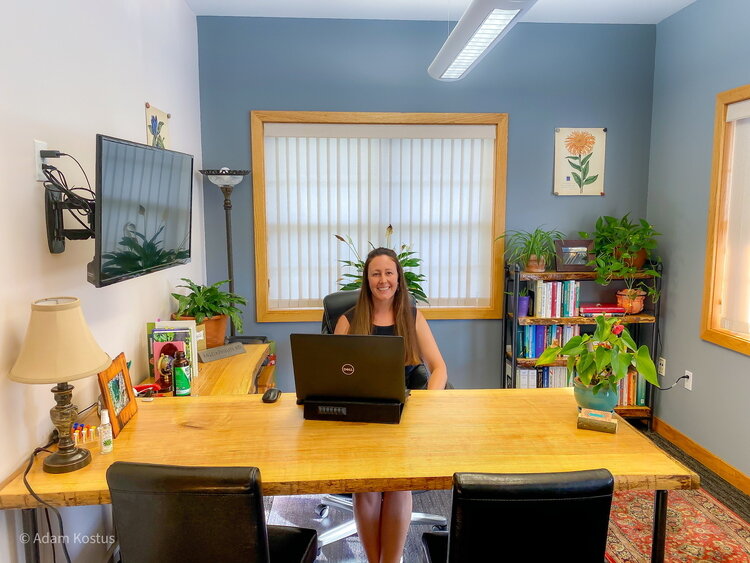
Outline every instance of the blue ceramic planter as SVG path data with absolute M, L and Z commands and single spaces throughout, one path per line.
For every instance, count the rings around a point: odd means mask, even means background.
M 573 380 L 575 398 L 579 407 L 603 411 L 611 412 L 618 403 L 619 399 L 618 393 L 614 392 L 610 389 L 602 390 L 595 394 L 593 392 L 593 387 L 582 384 L 576 376 Z

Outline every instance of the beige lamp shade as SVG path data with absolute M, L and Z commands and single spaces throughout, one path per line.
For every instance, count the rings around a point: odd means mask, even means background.
M 79 299 L 75 297 L 53 297 L 34 301 L 31 306 L 32 312 L 25 339 L 19 356 L 9 374 L 11 380 L 24 383 L 48 384 L 72 381 L 96 374 L 110 366 L 112 360 L 99 346 L 91 333 L 82 313 Z

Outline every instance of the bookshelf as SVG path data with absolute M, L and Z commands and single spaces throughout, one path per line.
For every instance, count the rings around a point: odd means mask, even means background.
M 523 271 L 517 266 L 505 266 L 506 290 L 501 348 L 503 352 L 502 371 L 502 386 L 506 388 L 521 387 L 559 386 L 561 379 L 560 373 L 566 372 L 566 360 L 559 360 L 550 366 L 555 369 L 544 373 L 536 369 L 537 357 L 524 357 L 523 350 L 544 348 L 548 344 L 553 329 L 563 342 L 573 335 L 594 327 L 596 323 L 594 317 L 578 315 L 574 304 L 569 302 L 579 297 L 582 284 L 595 283 L 596 276 L 595 272 L 553 272 L 535 273 Z M 547 282 L 566 282 L 556 286 L 557 300 L 565 299 L 567 303 L 557 306 L 556 315 L 535 315 L 535 310 L 529 311 L 529 316 L 518 316 L 516 310 L 520 291 L 524 287 L 535 293 Z M 622 316 L 622 322 L 627 325 L 637 343 L 648 345 L 656 363 L 659 313 L 659 303 L 654 304 L 649 301 L 651 308 L 640 313 Z M 653 387 L 646 382 L 639 404 L 637 391 L 630 394 L 630 402 L 635 404 L 623 404 L 616 407 L 617 413 L 624 417 L 651 420 L 653 413 Z M 636 279 L 652 279 L 658 292 L 661 288 L 661 278 L 641 273 L 635 275 Z M 624 283 L 613 279 L 611 287 L 606 289 L 612 296 L 611 301 L 615 301 L 614 294 Z M 542 333 L 544 341 L 534 343 L 534 333 Z M 545 327 L 544 331 L 525 327 Z M 564 373 L 561 381 L 567 381 Z M 525 378 L 522 382 L 519 375 Z

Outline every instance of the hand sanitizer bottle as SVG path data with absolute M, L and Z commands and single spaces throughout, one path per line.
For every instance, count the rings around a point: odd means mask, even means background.
M 100 451 L 103 455 L 112 452 L 113 448 L 112 428 L 110 423 L 109 414 L 107 409 L 103 409 L 101 413 L 101 423 L 99 426 L 99 434 L 101 447 Z

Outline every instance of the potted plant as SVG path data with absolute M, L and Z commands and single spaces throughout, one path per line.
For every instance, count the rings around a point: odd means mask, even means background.
M 595 318 L 597 327 L 593 335 L 589 334 L 574 336 L 563 346 L 548 346 L 537 360 L 536 365 L 549 365 L 562 356 L 567 356 L 567 367 L 568 381 L 573 381 L 575 397 L 580 407 L 608 411 L 612 411 L 618 402 L 618 382 L 634 369 L 650 383 L 658 386 L 656 368 L 646 345 L 638 347 L 627 329 L 618 317 L 607 317 L 600 315 Z
M 659 261 L 651 255 L 657 244 L 655 238 L 659 234 L 645 218 L 633 223 L 627 214 L 620 219 L 610 216 L 603 216 L 598 218 L 594 233 L 581 232 L 580 235 L 585 238 L 593 238 L 595 258 L 588 264 L 594 266 L 597 275 L 596 282 L 602 285 L 608 285 L 612 279 L 623 279 L 627 288 L 617 292 L 618 304 L 626 309 L 626 313 L 638 313 L 643 309 L 645 296 L 650 295 L 655 302 L 658 298 L 658 293 L 654 287 L 641 280 L 636 283 L 636 274 L 640 272 L 657 278 L 661 274 L 651 266 L 641 270 L 648 259 Z
M 522 263 L 526 271 L 533 272 L 544 272 L 548 264 L 551 264 L 555 254 L 555 240 L 563 239 L 565 235 L 557 230 L 546 230 L 541 227 L 537 227 L 533 231 L 515 230 L 509 231 L 497 238 L 506 238 L 505 256 L 509 263 Z
M 229 280 L 217 282 L 210 286 L 200 285 L 186 278 L 181 278 L 186 284 L 176 286 L 190 290 L 186 295 L 175 293 L 170 294 L 178 301 L 178 309 L 174 316 L 180 319 L 194 319 L 197 324 L 206 324 L 206 344 L 208 348 L 223 345 L 226 332 L 227 318 L 231 319 L 238 332 L 242 332 L 242 319 L 237 304 L 246 305 L 247 301 L 244 297 L 218 289 L 221 285 L 226 284 Z
M 527 317 L 528 315 L 531 297 L 530 297 L 528 288 L 524 286 L 519 289 L 518 292 L 516 307 L 516 310 L 518 317 Z M 507 291 L 505 295 L 514 296 L 513 292 Z
M 408 245 L 402 244 L 399 250 L 394 250 L 403 269 L 409 293 L 418 301 L 429 303 L 421 284 L 425 279 L 425 275 L 408 270 L 412 268 L 418 268 L 422 261 Z M 355 273 L 345 273 L 342 278 L 349 278 L 342 281 L 340 290 L 352 290 L 359 289 L 362 285 L 364 266 L 365 262 L 357 250 L 350 236 L 344 237 L 335 233 L 336 238 L 347 245 L 355 257 L 355 261 L 347 260 L 339 260 L 342 264 L 355 268 Z M 385 232 L 386 247 L 391 248 L 390 241 L 393 231 L 392 225 L 388 225 Z M 375 246 L 368 241 L 369 246 L 374 250 Z

